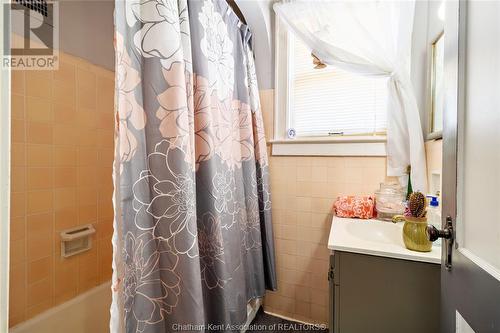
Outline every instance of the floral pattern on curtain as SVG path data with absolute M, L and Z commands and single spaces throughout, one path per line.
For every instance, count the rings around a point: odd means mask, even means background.
M 191 325 L 192 330 L 211 324 L 240 325 L 246 321 L 247 301 L 264 295 L 266 289 L 276 289 L 276 281 L 267 154 L 249 29 L 239 21 L 225 1 L 149 0 L 119 0 L 115 8 L 116 87 L 117 111 L 115 173 L 115 213 L 113 295 L 111 332 L 165 332 L 174 330 L 174 325 Z

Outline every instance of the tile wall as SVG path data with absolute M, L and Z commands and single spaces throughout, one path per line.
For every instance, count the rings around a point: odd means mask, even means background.
M 265 300 L 265 310 L 274 313 L 306 322 L 328 323 L 328 285 L 327 276 L 329 253 L 327 243 L 332 216 L 331 212 L 332 204 L 337 196 L 345 194 L 373 194 L 381 182 L 386 180 L 386 157 L 316 157 L 270 156 L 270 174 L 272 195 L 274 236 L 278 274 L 278 292 L 267 292 Z M 267 138 L 272 138 L 273 90 L 265 90 L 260 93 Z
M 93 287 L 109 280 L 111 276 L 111 242 L 113 213 L 112 202 L 112 175 L 114 120 L 114 73 L 77 58 L 60 53 L 60 66 L 58 71 L 12 71 L 12 172 L 10 272 L 10 326 L 20 323 Z M 67 259 L 60 258 L 60 230 L 91 223 L 97 231 L 93 238 L 93 246 L 91 250 Z

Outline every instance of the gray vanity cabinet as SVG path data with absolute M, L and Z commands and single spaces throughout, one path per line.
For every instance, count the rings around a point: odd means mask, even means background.
M 439 333 L 440 321 L 440 265 L 436 264 L 389 258 L 338 251 L 334 251 L 330 258 L 330 267 L 329 275 L 330 285 L 330 333 Z

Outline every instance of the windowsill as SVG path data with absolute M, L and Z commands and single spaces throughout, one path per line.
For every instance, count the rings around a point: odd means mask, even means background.
M 276 139 L 269 142 L 272 144 L 271 151 L 273 156 L 382 156 L 386 157 L 386 136 L 346 136 L 330 138 L 331 137 L 311 138 L 285 139 Z

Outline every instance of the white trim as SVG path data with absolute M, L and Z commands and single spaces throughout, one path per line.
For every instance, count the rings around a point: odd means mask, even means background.
M 0 69 L 0 156 L 3 156 L 0 160 L 0 332 L 8 332 L 9 291 L 9 243 L 10 233 L 9 229 L 10 211 L 10 112 L 10 70 L 8 69 Z M 4 22 L 4 3 L 0 3 L 0 26 L 4 29 L 9 29 L 8 22 Z M 3 59 L 4 49 L 4 32 L 0 33 L 0 53 Z
M 272 145 L 272 155 L 275 156 L 381 156 L 385 157 L 387 155 L 386 150 L 386 142 L 370 142 L 366 141 L 362 142 L 322 142 L 296 142 L 274 141 Z
M 458 56 L 459 62 L 458 67 L 457 110 L 457 170 L 456 207 L 457 205 L 455 221 L 456 241 L 459 247 L 458 251 L 498 281 L 500 282 L 500 271 L 498 267 L 492 265 L 487 261 L 474 253 L 474 252 L 467 248 L 466 235 L 466 223 L 471 224 L 471 221 L 466 221 L 464 209 L 465 205 L 465 156 L 466 152 L 465 147 L 465 141 L 466 108 L 467 106 L 465 100 L 468 81 L 466 77 L 466 51 L 467 43 L 466 39 L 467 19 L 466 3 L 459 2 L 459 18 L 457 35 L 459 36 L 458 47 Z
M 274 139 L 278 140 L 286 138 L 286 109 L 289 102 L 289 69 L 288 64 L 289 44 L 288 35 L 286 32 L 286 28 L 277 15 L 275 15 L 275 82 L 274 105 Z
M 300 323 L 305 325 L 316 326 L 320 326 L 326 328 L 328 328 L 328 325 L 325 323 L 319 323 L 321 324 L 311 322 L 307 322 L 293 318 L 289 317 L 279 314 L 264 310 L 265 313 L 279 318 L 287 320 L 293 322 Z
M 463 247 L 458 249 L 459 252 L 463 255 L 469 259 L 478 266 L 496 279 L 500 282 L 500 271 L 495 267 L 480 257 L 476 255 L 471 251 L 468 249 Z

